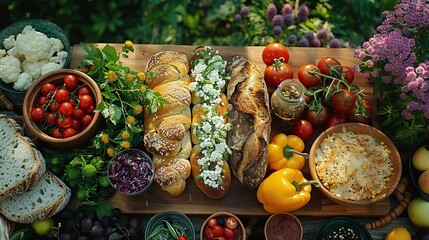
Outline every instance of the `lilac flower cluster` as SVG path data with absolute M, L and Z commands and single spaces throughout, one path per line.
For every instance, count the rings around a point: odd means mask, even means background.
M 423 43 L 429 36 L 429 4 L 424 0 L 401 0 L 395 7 L 393 11 L 384 12 L 385 19 L 380 26 L 377 27 L 377 33 L 373 37 L 363 44 L 361 49 L 355 50 L 354 57 L 361 59 L 362 63 L 356 70 L 364 73 L 369 80 L 374 82 L 374 89 L 383 95 L 381 99 L 390 103 L 389 107 L 399 111 L 402 118 L 397 120 L 406 122 L 408 121 L 425 126 L 425 131 L 429 131 L 429 62 L 427 56 L 428 49 L 426 49 L 429 45 Z M 421 49 L 423 45 L 427 47 L 425 49 Z

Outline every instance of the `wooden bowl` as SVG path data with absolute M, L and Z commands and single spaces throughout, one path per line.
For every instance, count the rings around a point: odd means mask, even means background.
M 30 116 L 31 109 L 36 105 L 38 99 L 41 95 L 40 90 L 41 86 L 46 83 L 51 82 L 56 86 L 63 84 L 64 77 L 68 74 L 74 74 L 78 80 L 78 84 L 85 84 L 90 88 L 93 94 L 95 104 L 97 105 L 102 102 L 102 94 L 96 82 L 89 76 L 79 71 L 71 69 L 62 69 L 53 71 L 42 76 L 32 84 L 32 86 L 28 89 L 23 102 L 23 116 L 25 125 L 24 130 L 28 131 L 27 135 L 34 137 L 55 148 L 70 148 L 82 145 L 90 140 L 97 132 L 102 120 L 102 117 L 99 112 L 94 112 L 93 118 L 90 124 L 83 130 L 74 136 L 66 138 L 55 138 L 44 132 L 40 129 L 38 123 L 32 120 Z
M 392 141 L 381 131 L 371 126 L 360 123 L 345 123 L 343 124 L 336 125 L 324 131 L 317 137 L 312 146 L 309 153 L 309 165 L 311 176 L 314 180 L 321 182 L 319 189 L 323 194 L 333 201 L 339 204 L 351 206 L 364 206 L 373 204 L 389 197 L 394 191 L 400 180 L 402 172 L 402 164 L 400 155 Z M 316 153 L 325 139 L 335 133 L 342 131 L 343 129 L 356 133 L 364 134 L 372 136 L 376 141 L 378 143 L 383 143 L 390 151 L 389 157 L 391 162 L 391 166 L 393 169 L 392 174 L 388 177 L 389 179 L 386 183 L 386 188 L 380 191 L 380 193 L 375 193 L 373 197 L 362 199 L 351 199 L 339 196 L 330 192 L 330 191 L 324 184 L 319 177 L 319 173 L 316 169 Z M 336 169 L 333 175 L 339 176 L 342 171 L 346 171 L 345 168 L 339 168 L 340 164 L 333 164 L 339 169 Z M 344 189 L 348 189 L 353 190 L 353 187 L 347 182 Z M 366 153 L 364 148 L 359 150 L 363 152 L 358 156 L 361 156 Z M 360 157 L 360 161 L 364 161 L 368 158 Z M 332 169 L 331 165 L 327 165 L 327 169 Z M 360 172 L 358 171 L 349 175 L 357 174 Z M 347 152 L 345 151 L 337 151 L 340 152 Z M 368 155 L 371 156 L 370 152 Z M 369 168 L 373 165 L 367 167 Z
M 229 217 L 234 217 L 237 221 L 238 225 L 235 229 L 235 234 L 233 240 L 245 240 L 246 238 L 246 234 L 244 226 L 238 217 L 231 213 L 227 212 L 216 212 L 210 216 L 203 222 L 200 233 L 200 239 L 203 240 L 209 240 L 209 239 L 205 234 L 206 227 L 208 227 L 208 221 L 213 218 L 215 218 L 219 224 L 220 226 L 225 225 L 222 227 L 225 227 L 226 221 Z M 225 222 L 222 225 L 221 221 Z
M 299 219 L 294 215 L 286 212 L 277 213 L 270 216 L 267 220 L 264 227 L 264 233 L 266 240 L 279 240 L 283 239 L 294 240 L 302 240 L 303 236 L 303 228 L 301 223 Z

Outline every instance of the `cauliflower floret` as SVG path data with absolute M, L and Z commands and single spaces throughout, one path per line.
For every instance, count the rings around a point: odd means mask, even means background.
M 64 46 L 60 39 L 55 38 L 51 38 L 49 39 L 51 47 L 50 50 L 49 54 L 49 58 L 53 56 L 56 52 L 59 52 L 64 49 Z
M 42 75 L 48 73 L 48 72 L 56 70 L 61 68 L 60 65 L 54 62 L 49 62 L 47 63 L 42 66 L 41 73 Z
M 25 72 L 24 72 L 20 74 L 16 82 L 14 83 L 13 88 L 20 91 L 24 91 L 29 89 L 33 81 L 33 79 L 31 75 Z
M 16 49 L 18 54 L 22 54 L 25 56 L 25 60 L 35 62 L 42 59 L 49 59 L 50 47 L 51 47 L 49 39 L 45 34 L 36 31 L 34 29 L 26 31 L 22 31 L 23 33 L 18 34 L 16 38 Z
M 0 79 L 1 79 L 6 83 L 11 83 L 16 82 L 20 73 L 21 73 L 20 63 L 19 59 L 13 56 L 6 56 L 0 59 Z
M 0 49 L 0 59 L 6 56 L 7 54 L 6 50 L 4 49 Z
M 57 53 L 57 55 L 50 58 L 50 62 L 54 62 L 58 64 L 62 67 L 64 67 L 65 62 L 67 58 L 68 54 L 66 51 L 61 51 Z
M 42 73 L 42 66 L 48 62 L 47 60 L 42 60 L 34 62 L 26 60 L 25 59 L 22 63 L 22 67 L 23 71 L 28 73 L 33 77 L 31 78 L 36 79 L 40 77 Z
M 35 31 L 35 30 L 31 25 L 28 25 L 24 26 L 23 30 L 21 32 L 25 34 L 26 33 L 30 31 Z
M 15 35 L 10 35 L 10 36 L 4 39 L 3 41 L 3 45 L 6 51 L 7 50 L 14 48 L 16 46 Z

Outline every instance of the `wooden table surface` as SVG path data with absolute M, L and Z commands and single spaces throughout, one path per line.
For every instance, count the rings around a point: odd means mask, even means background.
M 187 182 L 187 187 L 184 193 L 178 197 L 173 197 L 155 187 L 145 194 L 134 197 L 127 197 L 118 193 L 111 199 L 111 203 L 125 212 L 141 214 L 148 218 L 156 212 L 173 209 L 181 211 L 190 216 L 198 233 L 204 218 L 214 212 L 221 211 L 229 211 L 243 218 L 245 225 L 252 218 L 257 219 L 257 224 L 252 229 L 251 239 L 263 239 L 263 226 L 269 214 L 263 210 L 261 204 L 257 201 L 255 191 L 246 191 L 238 182 L 234 180 L 229 194 L 220 200 L 209 199 L 197 189 L 191 177 Z M 301 209 L 293 212 L 301 221 L 304 228 L 304 239 L 312 239 L 318 229 L 324 221 L 337 216 L 345 216 L 353 218 L 362 223 L 372 221 L 388 213 L 395 203 L 395 199 L 388 199 L 372 206 L 366 207 L 348 207 L 335 204 L 322 195 L 318 190 L 314 188 L 311 202 Z M 290 48 L 290 59 L 288 63 L 292 66 L 296 76 L 300 66 L 307 63 L 316 63 L 320 59 L 327 56 L 334 57 L 344 65 L 352 67 L 360 63 L 353 55 L 353 49 L 301 48 Z M 124 64 L 136 71 L 143 71 L 150 56 L 159 51 L 166 50 L 175 50 L 182 51 L 190 56 L 195 46 L 181 45 L 157 45 L 135 44 L 135 53 L 130 53 L 128 59 L 123 59 Z M 263 47 L 232 47 L 221 46 L 215 47 L 226 60 L 237 54 L 242 55 L 251 60 L 263 71 L 265 67 L 261 57 Z M 374 239 L 384 239 L 388 230 L 395 226 L 406 225 L 412 233 L 416 230 L 405 215 L 396 219 L 391 223 L 383 227 L 369 231 Z M 365 93 L 375 106 L 375 99 L 372 95 L 372 85 L 358 72 L 354 81 L 365 89 Z M 84 54 L 81 44 L 72 46 L 73 53 L 70 68 L 78 66 Z M 13 95 L 7 95 L 15 101 L 16 113 L 19 114 L 20 105 L 19 100 L 15 99 Z M 306 149 L 309 150 L 315 137 L 306 142 Z M 303 170 L 304 174 L 310 179 L 307 165 Z M 119 50 L 122 44 L 110 44 Z M 403 159 L 407 157 L 407 152 L 401 152 Z M 374 117 L 373 124 L 377 127 L 377 119 Z M 5 111 L 4 106 L 0 104 L 0 111 Z M 97 44 L 101 46 L 106 44 Z

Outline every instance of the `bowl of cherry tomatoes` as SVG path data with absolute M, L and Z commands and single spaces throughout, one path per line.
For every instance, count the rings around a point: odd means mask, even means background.
M 96 82 L 86 74 L 76 70 L 70 69 L 61 69 L 46 74 L 42 76 L 34 82 L 27 92 L 23 102 L 23 116 L 25 124 L 25 128 L 29 133 L 30 136 L 34 137 L 51 146 L 59 148 L 67 148 L 79 146 L 87 142 L 95 135 L 102 120 L 102 116 L 95 109 L 98 104 L 102 102 L 102 94 Z
M 221 239 L 225 239 L 242 240 L 246 239 L 246 234 L 244 226 L 238 217 L 231 213 L 227 212 L 217 212 L 208 217 L 203 223 L 201 228 L 200 235 L 200 239 L 202 240 Z

